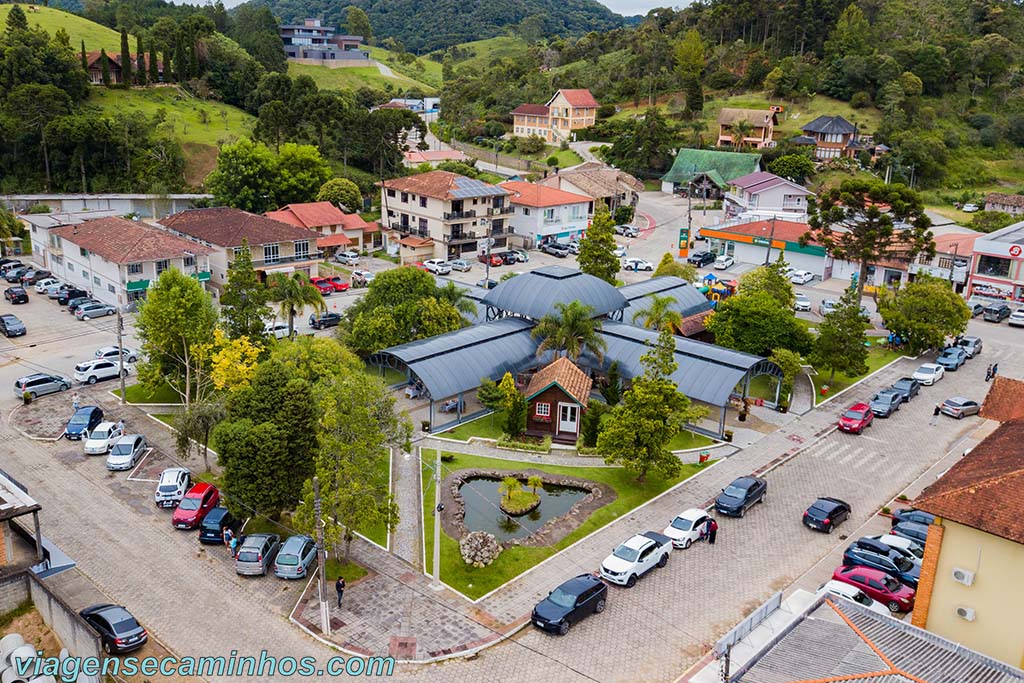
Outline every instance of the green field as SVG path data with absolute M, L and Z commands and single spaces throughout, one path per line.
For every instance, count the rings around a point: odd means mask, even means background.
M 583 160 L 581 156 L 571 149 L 563 150 L 556 146 L 548 145 L 542 152 L 534 154 L 523 154 L 516 152 L 511 153 L 502 151 L 501 154 L 514 157 L 519 159 L 530 160 L 545 165 L 548 158 L 553 155 L 558 159 L 558 168 L 566 168 L 580 164 Z M 486 169 L 488 160 L 493 163 L 494 159 L 494 149 L 473 144 L 468 142 L 464 143 L 472 149 L 466 153 L 480 160 L 480 166 Z
M 442 85 L 442 67 L 440 63 L 426 57 L 419 57 L 411 64 L 404 64 L 399 61 L 396 53 L 377 46 L 369 47 L 371 57 L 375 60 L 386 65 L 396 72 L 435 89 L 440 89 Z
M 127 402 L 133 404 L 176 404 L 181 403 L 181 399 L 180 395 L 168 386 L 163 386 L 152 392 L 146 390 L 142 384 L 132 384 L 125 387 L 125 397 Z M 111 392 L 119 398 L 121 395 L 120 389 L 116 389 Z
M 820 403 L 891 362 L 899 358 L 903 355 L 901 351 L 892 351 L 882 346 L 875 346 L 870 349 L 867 360 L 868 372 L 863 375 L 853 377 L 837 372 L 832 380 L 830 371 L 814 368 L 818 374 L 812 377 L 815 390 L 815 402 Z M 829 389 L 826 395 L 822 395 L 822 387 L 827 385 Z M 883 344 L 885 340 L 880 340 Z
M 22 4 L 21 7 L 26 14 L 29 26 L 39 26 L 53 36 L 61 27 L 69 34 L 71 46 L 77 53 L 80 49 L 81 43 L 84 39 L 87 52 L 104 49 L 109 53 L 120 53 L 120 34 L 116 31 L 74 14 L 43 6 Z M 0 25 L 5 24 L 11 5 L 4 4 L 0 6 Z M 129 44 L 133 50 L 136 43 L 134 37 L 130 37 Z
M 500 36 L 492 38 L 464 43 L 457 46 L 461 50 L 469 50 L 473 56 L 458 61 L 454 64 L 456 72 L 464 69 L 481 69 L 490 65 L 494 60 L 509 59 L 518 59 L 528 51 L 529 47 L 522 39 L 505 36 Z
M 455 470 L 471 468 L 491 468 L 511 470 L 528 467 L 555 474 L 581 477 L 605 483 L 614 488 L 618 494 L 616 500 L 595 511 L 581 525 L 555 545 L 548 547 L 514 547 L 504 550 L 494 563 L 482 570 L 465 565 L 461 557 L 457 540 L 450 537 L 442 531 L 441 546 L 441 580 L 472 599 L 482 596 L 571 544 L 630 511 L 646 501 L 698 472 L 701 467 L 694 465 L 684 465 L 681 473 L 677 478 L 665 479 L 649 474 L 646 484 L 638 484 L 634 476 L 619 468 L 579 468 L 530 463 L 525 463 L 453 453 L 444 453 L 455 457 L 452 462 L 443 463 L 443 477 Z M 425 463 L 422 467 L 424 521 L 425 573 L 431 574 L 433 565 L 433 524 L 434 490 L 433 474 Z
M 320 89 L 347 90 L 365 86 L 387 91 L 397 96 L 410 89 L 417 89 L 432 95 L 435 89 L 411 78 L 398 74 L 393 78 L 383 76 L 376 66 L 357 67 L 332 69 L 325 66 L 289 63 L 288 67 L 290 76 L 309 75 Z

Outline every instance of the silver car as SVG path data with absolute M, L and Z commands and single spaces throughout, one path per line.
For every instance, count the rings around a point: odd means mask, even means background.
M 245 536 L 236 556 L 235 561 L 236 573 L 240 575 L 254 576 L 265 575 L 272 563 L 280 547 L 280 537 L 276 534 L 258 533 Z
M 308 536 L 291 536 L 283 544 L 275 559 L 273 569 L 275 576 L 286 579 L 299 578 L 305 578 L 316 557 L 316 547 L 312 538 Z
M 67 390 L 71 385 L 71 380 L 62 376 L 39 373 L 17 379 L 14 384 L 14 393 L 17 398 L 22 398 L 27 392 L 33 399 L 46 394 L 59 392 Z
M 139 434 L 130 434 L 121 438 L 111 449 L 106 462 L 107 469 L 112 471 L 127 470 L 132 469 L 141 459 L 148 447 L 145 438 Z

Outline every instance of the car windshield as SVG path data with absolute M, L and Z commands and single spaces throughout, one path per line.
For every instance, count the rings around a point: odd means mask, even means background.
M 88 414 L 75 414 L 71 419 L 69 424 L 72 426 L 81 426 L 87 424 L 89 420 Z
M 200 499 L 192 497 L 183 499 L 179 505 L 179 509 L 189 511 L 198 510 L 200 506 Z
M 919 559 L 923 559 L 924 550 L 918 545 L 914 544 L 907 548 L 907 550 Z
M 575 606 L 576 596 L 563 590 L 560 586 L 554 590 L 549 596 L 549 600 L 558 606 L 567 608 Z
M 109 438 L 109 430 L 106 428 L 94 430 L 90 435 L 90 439 L 100 440 L 104 440 Z
M 886 589 L 894 594 L 900 590 L 901 584 L 895 579 L 889 576 L 885 576 L 882 581 Z
M 856 419 L 858 420 L 864 418 L 864 413 L 860 411 L 851 409 L 844 412 L 843 415 L 844 418 L 852 419 Z
M 906 389 L 910 388 L 911 384 L 909 380 L 902 379 L 894 383 L 894 387 L 901 389 Z
M 904 572 L 911 572 L 914 566 L 913 563 L 909 560 L 902 556 L 894 557 L 893 561 L 899 571 Z
M 684 531 L 689 531 L 692 527 L 692 521 L 685 519 L 681 517 L 676 517 L 673 521 L 671 525 L 673 528 Z
M 861 591 L 857 590 L 852 594 L 852 599 L 857 602 L 864 605 L 870 605 L 873 601 L 871 598 Z
M 298 560 L 297 556 L 293 555 L 280 555 L 280 553 L 276 561 L 278 565 L 287 566 L 294 566 L 298 564 Z
M 133 449 L 133 444 L 129 443 L 117 443 L 112 449 L 111 453 L 114 455 L 130 455 Z
M 634 562 L 638 557 L 638 550 L 630 548 L 624 545 L 620 545 L 614 552 L 613 555 L 618 558 L 630 562 Z
M 746 494 L 746 489 L 740 487 L 735 485 L 730 485 L 724 490 L 724 494 L 729 497 L 738 498 L 743 498 Z
M 918 370 L 919 374 L 927 375 L 928 374 L 933 374 L 935 370 L 933 367 L 923 366 Z

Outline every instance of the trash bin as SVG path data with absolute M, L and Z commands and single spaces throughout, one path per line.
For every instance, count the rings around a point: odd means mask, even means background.
M 704 450 L 699 453 L 699 461 L 698 459 L 699 464 L 706 464 L 710 457 L 710 451 Z

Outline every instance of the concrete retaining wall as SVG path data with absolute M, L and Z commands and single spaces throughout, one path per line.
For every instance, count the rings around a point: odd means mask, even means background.
M 28 585 L 29 579 L 24 571 L 4 577 L 0 577 L 0 614 L 4 614 L 13 610 L 30 597 L 29 587 Z
M 103 653 L 100 639 L 76 612 L 50 591 L 31 573 L 27 573 L 29 589 L 33 603 L 44 621 L 56 634 L 64 646 L 74 657 L 102 657 Z

